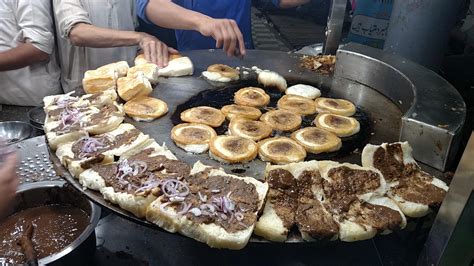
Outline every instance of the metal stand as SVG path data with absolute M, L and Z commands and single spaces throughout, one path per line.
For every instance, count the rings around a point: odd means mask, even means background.
M 394 4 L 384 49 L 385 51 L 399 55 L 420 64 L 437 71 L 441 64 L 448 41 L 449 34 L 455 23 L 463 0 L 404 0 L 402 1 L 394 1 Z
M 425 246 L 419 258 L 418 265 L 467 265 L 472 262 L 474 250 L 474 242 L 473 238 L 474 234 L 474 218 L 472 214 L 474 209 L 474 201 L 472 195 L 474 184 L 474 166 L 473 162 L 474 154 L 474 131 L 467 145 L 455 175 L 450 185 L 450 188 L 440 208 L 427 239 Z
M 326 37 L 326 41 L 324 45 L 323 52 L 326 55 L 331 54 L 335 54 L 339 46 L 341 38 L 344 20 L 347 3 L 347 0 L 332 0 L 330 14 L 327 24 Z

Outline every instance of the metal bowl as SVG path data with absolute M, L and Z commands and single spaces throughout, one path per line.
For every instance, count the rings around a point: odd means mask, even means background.
M 38 106 L 40 107 L 35 107 L 28 111 L 28 116 L 30 124 L 36 128 L 41 129 L 42 131 L 44 123 L 44 122 L 46 118 L 46 114 L 45 114 L 43 106 Z
M 45 205 L 56 204 L 66 204 L 78 207 L 85 211 L 90 217 L 90 223 L 80 235 L 77 239 L 61 251 L 42 258 L 38 261 L 39 265 L 49 264 L 68 265 L 90 265 L 96 246 L 95 228 L 99 221 L 101 213 L 101 208 L 88 200 L 75 190 L 71 188 L 63 181 L 45 181 L 21 185 L 17 192 L 12 214 L 23 209 Z
M 36 129 L 31 125 L 27 123 L 19 121 L 9 121 L 5 122 L 0 122 L 0 136 L 6 139 L 8 144 L 13 144 L 24 140 L 36 136 Z

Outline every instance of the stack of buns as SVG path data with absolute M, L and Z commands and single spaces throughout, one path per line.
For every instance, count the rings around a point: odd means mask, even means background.
M 131 67 L 124 61 L 108 64 L 93 70 L 86 71 L 83 80 L 83 87 L 85 92 L 89 94 L 95 94 L 110 90 L 116 90 L 121 99 L 127 102 L 125 105 L 125 113 L 136 121 L 151 121 L 165 115 L 168 111 L 167 104 L 163 101 L 150 96 L 153 90 L 153 85 L 157 84 L 159 76 L 170 77 L 177 77 L 193 74 L 193 65 L 190 59 L 179 54 L 172 54 L 169 59 L 168 66 L 160 69 L 156 64 L 151 63 L 146 60 L 142 53 L 135 58 L 135 66 Z

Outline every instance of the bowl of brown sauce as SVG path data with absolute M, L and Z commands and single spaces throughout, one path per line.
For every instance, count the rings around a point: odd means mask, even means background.
M 62 181 L 48 181 L 21 185 L 18 190 L 14 203 L 8 216 L 0 220 L 0 265 L 7 264 L 30 264 L 84 265 L 90 264 L 96 247 L 95 228 L 99 220 L 101 211 L 99 207 L 88 200 L 75 190 Z

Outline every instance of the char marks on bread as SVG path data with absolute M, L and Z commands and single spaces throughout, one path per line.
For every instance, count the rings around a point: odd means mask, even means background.
M 257 156 L 259 149 L 257 144 L 253 140 L 238 136 L 225 136 L 223 135 L 212 138 L 209 144 L 209 155 L 213 158 L 221 162 L 233 164 L 234 163 L 243 163 L 248 162 L 252 160 Z
M 289 138 L 285 137 L 271 137 L 258 142 L 259 149 L 258 153 L 261 160 L 277 164 L 286 164 L 290 163 L 303 161 L 307 154 L 304 148 L 295 141 Z
M 360 130 L 360 124 L 358 120 L 354 118 L 334 114 L 322 113 L 318 114 L 314 121 L 315 126 L 333 133 L 339 137 L 348 137 L 358 133 Z
M 228 120 L 230 121 L 236 118 L 240 118 L 252 120 L 257 120 L 262 114 L 260 110 L 254 107 L 248 106 L 239 105 L 235 104 L 230 104 L 232 105 L 226 105 L 221 108 L 221 112 L 225 115 Z
M 124 109 L 126 114 L 130 117 L 136 121 L 140 121 L 149 122 L 161 117 L 168 112 L 168 107 L 167 103 L 159 99 L 151 97 L 145 96 L 137 96 L 132 99 L 124 104 Z
M 171 133 L 171 138 L 175 143 L 179 147 L 185 150 L 186 152 L 198 154 L 208 151 L 209 147 L 209 143 L 211 139 L 217 136 L 215 130 L 209 126 L 203 124 L 193 123 L 182 123 L 184 124 L 179 124 L 172 128 Z
M 279 99 L 277 104 L 279 109 L 282 109 L 290 111 L 297 114 L 304 115 L 311 115 L 315 113 L 316 113 L 316 105 L 314 101 L 310 99 L 301 96 L 289 94 L 285 95 Z
M 235 104 L 239 105 L 255 107 L 262 107 L 268 105 L 270 101 L 270 97 L 263 89 L 256 87 L 246 87 L 237 91 L 234 95 L 234 100 Z
M 183 111 L 180 115 L 181 120 L 185 122 L 192 123 L 198 123 L 208 125 L 212 127 L 220 127 L 225 120 L 225 115 L 218 109 L 212 107 L 204 106 L 199 106 Z
M 229 135 L 233 135 L 242 137 L 250 139 L 254 141 L 259 141 L 270 136 L 272 132 L 272 128 L 267 124 L 263 122 L 237 118 L 231 121 L 228 128 L 229 130 Z
M 330 113 L 338 115 L 347 116 L 351 116 L 355 114 L 356 110 L 356 108 L 354 104 L 347 100 L 343 99 L 339 99 L 325 98 L 322 97 L 315 100 L 316 108 L 318 113 Z
M 303 128 L 292 133 L 291 138 L 296 141 L 305 148 L 307 152 L 317 154 L 327 152 L 332 152 L 336 151 L 340 149 L 342 145 L 341 139 L 334 134 L 328 131 L 319 128 L 313 127 L 306 127 L 308 128 Z
M 302 119 L 300 115 L 294 113 L 287 110 L 272 110 L 263 114 L 260 118 L 260 120 L 266 123 L 270 126 L 276 131 L 294 131 L 300 128 L 302 121 Z
M 226 65 L 220 64 L 215 64 L 209 66 L 206 71 L 202 72 L 202 76 L 209 81 L 214 82 L 222 83 L 226 83 L 237 80 L 240 78 L 239 70 L 238 72 L 236 69 Z

